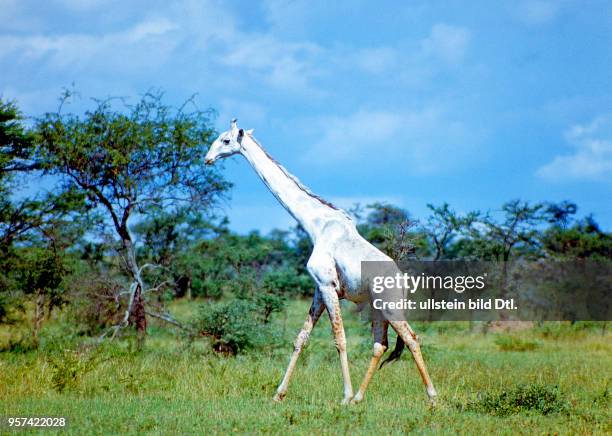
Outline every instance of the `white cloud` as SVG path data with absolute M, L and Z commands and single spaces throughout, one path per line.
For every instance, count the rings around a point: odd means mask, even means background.
M 223 3 L 210 0 L 206 2 L 187 0 L 172 9 L 172 20 L 188 26 L 179 34 L 184 45 L 192 46 L 195 39 L 197 46 L 193 55 L 200 59 L 206 59 L 207 67 L 216 72 L 216 81 L 226 80 L 240 86 L 251 79 L 256 83 L 294 93 L 305 93 L 314 94 L 318 92 L 313 82 L 320 74 L 321 59 L 325 51 L 318 45 L 307 41 L 293 41 L 277 36 L 272 29 L 255 31 L 251 30 L 252 26 L 236 22 L 237 16 Z
M 304 0 L 264 0 L 263 6 L 268 23 L 277 31 L 291 33 L 300 32 L 307 26 L 308 18 L 314 15 L 317 7 L 312 1 Z
M 161 77 L 180 75 L 182 71 L 197 69 L 200 73 L 192 82 L 199 87 L 231 88 L 231 93 L 239 92 L 251 84 L 309 98 L 336 95 L 336 87 L 332 78 L 348 74 L 352 80 L 355 75 L 371 74 L 382 76 L 393 70 L 393 76 L 380 78 L 385 83 L 392 79 L 403 84 L 423 85 L 438 69 L 459 63 L 463 58 L 469 44 L 469 31 L 464 28 L 441 23 L 432 26 L 430 34 L 420 41 L 396 41 L 392 44 L 370 47 L 344 46 L 335 42 L 325 46 L 302 37 L 288 36 L 282 27 L 311 6 L 306 2 L 287 2 L 283 0 L 270 0 L 264 8 L 269 24 L 268 28 L 255 27 L 240 21 L 240 15 L 223 3 L 215 0 L 184 0 L 170 3 L 164 10 L 158 8 L 155 15 L 140 16 L 129 26 L 131 10 L 122 3 L 112 3 L 119 17 L 113 31 L 97 32 L 88 30 L 78 33 L 55 33 L 43 30 L 46 26 L 30 26 L 29 32 L 9 33 L 0 36 L 0 61 L 5 64 L 11 60 L 13 76 L 20 69 L 31 67 L 61 81 L 81 80 L 85 76 L 96 82 L 102 78 L 121 75 L 125 83 L 127 74 L 137 75 L 139 80 L 146 80 L 147 74 L 156 82 Z M 57 0 L 77 18 L 83 17 L 84 22 L 109 0 L 88 0 L 82 4 L 73 0 Z M 18 7 L 16 0 L 0 0 L 10 5 L 12 10 Z M 310 10 L 310 15 L 323 13 L 318 10 Z M 114 27 L 106 24 L 105 29 Z
M 552 21 L 558 14 L 560 7 L 560 1 L 533 0 L 523 1 L 517 4 L 516 5 L 516 13 L 519 19 L 525 23 L 531 25 L 537 25 L 546 23 Z
M 322 50 L 316 44 L 308 43 L 295 43 L 281 41 L 269 35 L 244 34 L 237 32 L 233 37 L 232 44 L 227 47 L 228 49 L 221 59 L 221 63 L 227 66 L 240 68 L 249 72 L 257 74 L 259 79 L 275 87 L 298 90 L 308 89 L 311 80 L 318 75 L 318 68 L 315 61 L 318 55 Z
M 430 55 L 443 61 L 450 64 L 456 64 L 462 61 L 467 50 L 470 38 L 470 33 L 467 28 L 454 26 L 443 23 L 438 23 L 432 27 L 430 35 L 421 41 L 421 48 L 426 55 Z
M 16 36 L 0 36 L 0 59 L 11 56 L 15 56 L 27 61 L 45 61 L 51 68 L 63 70 L 68 69 L 72 72 L 94 65 L 98 68 L 102 67 L 116 71 L 122 71 L 160 64 L 173 48 L 173 41 L 165 36 L 177 26 L 165 19 L 150 19 L 139 23 L 122 31 L 100 35 L 88 34 L 67 34 L 55 36 L 38 35 Z
M 232 78 L 239 78 L 239 82 L 245 82 L 245 76 L 272 87 L 297 92 L 314 92 L 313 80 L 319 75 L 320 56 L 323 51 L 318 45 L 308 42 L 291 42 L 278 38 L 269 32 L 242 30 L 249 28 L 239 26 L 234 18 L 222 4 L 213 0 L 205 1 L 187 0 L 171 4 L 163 14 L 142 18 L 136 23 L 118 30 L 101 34 L 85 32 L 79 33 L 6 33 L 0 36 L 0 60 L 5 62 L 9 58 L 26 63 L 41 62 L 43 67 L 55 72 L 69 72 L 72 78 L 85 68 L 89 73 L 139 71 L 162 65 L 172 56 L 176 62 L 203 62 L 208 71 L 217 71 L 218 82 L 231 82 Z M 80 6 L 72 0 L 66 0 L 61 3 L 78 15 L 98 6 L 103 1 L 91 0 Z M 14 0 L 0 0 L 5 2 L 13 15 L 17 13 L 17 6 Z M 11 21 L 8 16 L 4 21 Z
M 177 28 L 177 26 L 168 20 L 161 18 L 163 19 L 158 19 L 141 22 L 129 30 L 126 35 L 129 40 L 136 42 L 143 40 L 147 38 L 156 36 L 163 35 Z
M 396 64 L 398 60 L 398 51 L 390 47 L 375 47 L 373 48 L 368 48 L 356 51 L 349 59 L 350 62 L 366 72 L 376 74 L 389 73 Z
M 333 165 L 341 162 L 349 164 L 360 162 L 368 165 L 383 162 L 396 162 L 398 159 L 406 163 L 407 170 L 414 173 L 432 173 L 444 171 L 463 164 L 469 156 L 473 156 L 482 137 L 482 132 L 469 127 L 463 122 L 440 108 L 430 107 L 424 109 L 411 111 L 359 110 L 344 117 L 323 117 L 314 121 L 317 130 L 322 132 L 321 137 L 305 155 L 307 161 L 321 165 Z
M 583 125 L 578 124 L 570 127 L 565 133 L 565 139 L 574 149 L 573 154 L 565 154 L 554 157 L 552 161 L 541 167 L 537 171 L 537 175 L 550 181 L 583 180 L 609 180 L 612 173 L 612 116 L 608 115 L 598 117 L 590 123 Z

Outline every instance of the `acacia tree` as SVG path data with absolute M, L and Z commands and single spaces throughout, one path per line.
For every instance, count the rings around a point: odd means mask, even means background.
M 24 300 L 35 298 L 35 308 L 33 322 L 33 338 L 36 345 L 38 333 L 44 317 L 49 315 L 54 308 L 63 304 L 61 280 L 68 273 L 66 247 L 74 244 L 80 235 L 81 223 L 78 215 L 87 216 L 87 212 L 83 207 L 83 196 L 73 191 L 64 191 L 58 195 L 49 193 L 32 197 L 19 189 L 31 174 L 40 168 L 39 163 L 31 159 L 34 149 L 33 134 L 24 127 L 22 115 L 14 101 L 0 101 L 0 312 L 0 322 L 9 322 L 9 308 L 26 314 Z
M 541 223 L 543 219 L 542 210 L 544 206 L 538 203 L 532 205 L 527 202 L 523 202 L 517 199 L 506 202 L 502 206 L 502 212 L 505 214 L 501 222 L 496 221 L 490 217 L 485 217 L 483 222 L 486 227 L 486 237 L 491 243 L 493 247 L 493 253 L 496 259 L 505 262 L 509 261 L 514 250 L 520 246 L 527 248 L 537 245 L 537 240 L 538 232 L 537 225 Z
M 66 93 L 57 112 L 46 114 L 37 120 L 34 128 L 36 146 L 35 159 L 46 174 L 59 177 L 63 191 L 74 190 L 84 194 L 89 205 L 103 212 L 117 240 L 124 270 L 131 282 L 125 314 L 120 325 L 116 326 L 115 334 L 121 326 L 131 324 L 136 326 L 140 344 L 146 331 L 146 313 L 156 316 L 145 308 L 147 290 L 143 278 L 143 271 L 152 265 L 140 265 L 136 253 L 135 241 L 130 231 L 130 224 L 136 215 L 149 213 L 154 207 L 169 211 L 186 205 L 204 210 L 210 209 L 229 187 L 216 170 L 203 166 L 203 159 L 215 132 L 210 125 L 210 112 L 187 108 L 187 103 L 176 109 L 163 103 L 161 94 L 146 94 L 134 105 L 129 105 L 120 100 L 95 100 L 95 108 L 81 116 L 62 112 L 62 106 L 72 96 Z
M 364 210 L 357 204 L 350 212 L 361 222 L 358 226 L 360 233 L 368 240 L 396 261 L 404 260 L 416 256 L 418 251 L 423 251 L 426 242 L 416 228 L 416 222 L 411 219 L 408 211 L 390 204 L 377 202 L 366 206 L 369 211 L 363 220 L 362 217 Z
M 437 207 L 429 203 L 427 207 L 431 210 L 431 214 L 428 218 L 426 227 L 424 225 L 424 231 L 431 240 L 434 251 L 433 261 L 438 261 L 446 255 L 449 246 L 457 235 L 463 229 L 469 229 L 474 222 L 478 218 L 479 212 L 471 212 L 463 217 L 458 216 L 450 207 L 447 202 L 442 205 Z
M 37 208 L 38 204 L 23 200 L 18 206 L 10 197 L 15 185 L 14 174 L 24 166 L 24 160 L 28 158 L 31 151 L 31 136 L 27 133 L 22 124 L 22 115 L 14 102 L 0 100 L 0 257 L 5 261 L 7 257 L 7 251 L 15 240 L 35 226 L 36 220 L 33 213 Z
M 139 259 L 145 262 L 162 266 L 155 269 L 154 277 L 159 286 L 164 283 L 168 284 L 168 289 L 173 287 L 174 295 L 178 297 L 187 296 L 191 298 L 191 287 L 193 280 L 193 272 L 192 256 L 201 259 L 201 253 L 197 253 L 196 247 L 201 241 L 211 239 L 226 231 L 227 218 L 218 219 L 210 214 L 206 215 L 191 207 L 185 207 L 173 211 L 155 210 L 144 219 L 139 221 L 133 228 L 134 233 L 142 243 L 137 252 Z

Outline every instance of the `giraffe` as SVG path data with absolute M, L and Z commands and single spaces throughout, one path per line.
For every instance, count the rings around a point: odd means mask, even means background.
M 229 130 L 220 134 L 211 146 L 205 158 L 205 163 L 209 165 L 222 158 L 237 154 L 243 155 L 274 196 L 305 230 L 313 244 L 313 251 L 307 263 L 307 269 L 316 284 L 313 300 L 303 327 L 297 336 L 287 369 L 274 397 L 274 401 L 282 401 L 286 396 L 289 383 L 300 354 L 320 316 L 326 310 L 330 319 L 335 345 L 339 354 L 344 390 L 343 404 L 360 402 L 363 398 L 367 387 L 388 345 L 387 332 L 389 325 L 398 333 L 398 339 L 406 344 L 411 352 L 431 403 L 435 404 L 436 392 L 425 365 L 416 334 L 405 320 L 397 320 L 381 311 L 374 311 L 372 319 L 372 329 L 374 341 L 370 363 L 359 389 L 354 396 L 350 377 L 345 334 L 340 307 L 340 299 L 346 299 L 358 304 L 364 304 L 370 301 L 370 292 L 361 285 L 361 261 L 381 261 L 393 263 L 392 259 L 365 240 L 357 231 L 355 224 L 348 214 L 313 193 L 268 154 L 254 137 L 252 131 L 237 128 L 237 119 L 232 119 Z

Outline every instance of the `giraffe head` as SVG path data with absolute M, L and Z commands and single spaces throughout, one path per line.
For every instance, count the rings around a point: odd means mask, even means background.
M 216 160 L 230 156 L 240 152 L 242 148 L 242 140 L 245 134 L 244 130 L 237 127 L 237 120 L 233 119 L 231 122 L 230 129 L 220 134 L 218 138 L 214 141 L 205 157 L 205 163 L 209 165 L 215 162 Z M 251 134 L 252 130 L 245 132 Z

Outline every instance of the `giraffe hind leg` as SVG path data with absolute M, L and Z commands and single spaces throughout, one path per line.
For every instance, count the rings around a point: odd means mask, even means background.
M 437 393 L 429 375 L 424 361 L 416 335 L 410 326 L 407 321 L 395 321 L 389 320 L 390 324 L 408 347 L 411 352 L 416 365 L 424 385 L 425 385 L 428 396 L 432 405 L 435 404 Z
M 367 371 L 358 391 L 350 402 L 353 404 L 362 401 L 366 390 L 377 367 L 380 360 L 386 351 L 388 344 L 387 336 L 388 322 L 380 317 L 375 317 L 372 322 L 372 330 L 374 341 L 371 360 Z

